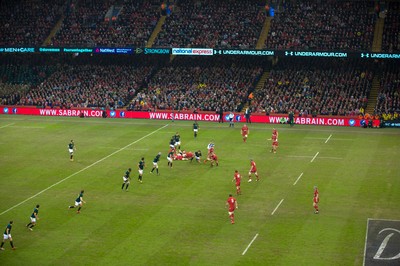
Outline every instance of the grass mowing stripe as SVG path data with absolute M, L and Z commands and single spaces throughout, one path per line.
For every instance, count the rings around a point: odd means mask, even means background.
M 15 208 L 45 192 L 51 188 L 61 183 L 78 174 L 94 166 L 103 161 L 125 149 L 138 142 L 146 138 L 163 129 L 169 125 L 167 124 L 159 128 L 135 141 L 112 153 L 93 163 L 76 172 L 57 182 L 39 192 L 32 196 L 13 206 L 6 210 L 1 213 L 0 212 L 0 216 Z
M 319 152 L 317 152 L 310 162 L 313 162 L 317 156 L 318 156 Z
M 249 244 L 243 252 L 242 255 L 246 255 L 245 254 L 255 240 L 258 236 L 260 234 L 257 233 L 253 238 Z
M 277 210 L 284 200 L 283 198 L 276 207 L 271 214 L 272 215 L 274 215 L 275 211 Z

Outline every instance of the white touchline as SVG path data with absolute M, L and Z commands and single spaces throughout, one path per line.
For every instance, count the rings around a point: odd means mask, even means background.
M 274 215 L 275 211 L 277 210 L 284 200 L 283 198 L 276 207 L 271 214 L 272 215 Z
M 0 212 L 0 216 L 15 208 L 45 192 L 51 188 L 61 183 L 78 174 L 94 166 L 108 158 L 114 155 L 136 143 L 157 132 L 168 126 L 168 124 L 148 134 L 118 150 L 108 155 L 86 167 L 74 173 L 55 183 L 41 191 L 32 196 L 13 206 L 6 210 L 1 213 Z
M 297 185 L 296 184 L 302 176 L 303 174 L 302 172 L 294 183 L 293 185 Z
M 243 252 L 242 255 L 246 255 L 245 254 L 255 240 L 258 236 L 260 234 L 257 233 L 253 238 L 249 244 Z
M 330 136 L 326 139 L 325 143 L 327 143 L 332 136 L 332 134 L 330 134 Z
M 11 126 L 15 124 L 16 123 L 10 123 L 12 124 L 8 124 L 0 127 L 1 128 L 3 128 Z
M 311 162 L 313 162 L 316 157 L 317 157 L 319 153 L 318 151 L 312 159 Z

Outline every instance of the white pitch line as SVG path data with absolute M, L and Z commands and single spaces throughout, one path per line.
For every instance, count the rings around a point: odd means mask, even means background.
M 168 124 L 148 134 L 118 150 L 108 155 L 86 167 L 74 173 L 55 183 L 39 192 L 32 196 L 13 206 L 6 210 L 1 213 L 0 212 L 0 216 L 15 208 L 45 192 L 51 188 L 63 182 L 80 173 L 96 165 L 101 162 L 118 153 L 123 150 L 155 133 L 163 129 L 168 126 Z
M 243 252 L 242 255 L 246 255 L 245 254 L 255 240 L 258 236 L 260 234 L 257 233 L 253 238 L 249 244 Z
M 332 134 L 330 134 L 330 136 L 326 139 L 325 144 L 329 141 L 332 136 Z
M 11 126 L 15 124 L 16 123 L 10 123 L 12 124 L 8 124 L 0 127 L 0 129 L 3 128 Z
M 318 156 L 319 152 L 317 152 L 310 162 L 313 162 L 317 156 Z
M 296 185 L 300 178 L 301 178 L 303 174 L 302 172 L 294 183 L 293 185 Z
M 292 155 L 294 156 L 287 155 L 289 156 L 285 156 L 285 157 L 294 158 L 313 158 L 313 156 L 298 156 Z M 341 160 L 344 158 L 340 157 L 325 157 L 321 156 L 318 158 L 323 159 L 328 159 Z
M 276 207 L 271 214 L 272 215 L 274 215 L 275 211 L 277 210 L 284 200 L 283 198 Z

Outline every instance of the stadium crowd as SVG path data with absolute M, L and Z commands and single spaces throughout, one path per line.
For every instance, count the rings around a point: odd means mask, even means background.
M 277 12 L 272 22 L 268 37 L 265 44 L 268 49 L 318 50 L 338 50 L 367 51 L 371 49 L 372 45 L 375 17 L 373 12 L 369 12 L 373 9 L 373 2 L 363 1 L 337 1 L 333 0 L 323 1 L 316 1 L 308 0 L 306 1 L 285 1 L 283 12 Z
M 371 64 L 366 63 L 359 60 L 339 59 L 311 59 L 306 61 L 298 59 L 280 60 L 277 65 L 273 67 L 262 90 L 255 91 L 251 106 L 254 112 L 281 113 L 286 114 L 291 111 L 299 115 L 305 116 L 310 115 L 358 115 L 360 108 L 366 106 L 373 76 Z
M 395 119 L 399 119 L 400 109 L 400 70 L 397 65 L 392 63 L 383 65 L 384 70 L 382 72 L 379 92 L 375 109 L 375 113 L 380 114 L 387 120 Z
M 400 2 L 390 2 L 389 7 L 386 13 L 383 35 L 382 46 L 382 50 L 386 52 L 392 53 L 396 53 L 400 52 L 400 35 L 399 31 L 400 27 Z
M 155 42 L 155 46 L 162 47 L 199 47 L 222 48 L 238 47 L 241 48 L 255 48 L 258 39 L 265 19 L 265 13 L 262 8 L 264 1 L 254 0 L 235 1 L 223 0 L 216 1 L 212 0 L 205 0 L 201 1 L 195 0 L 188 0 L 186 1 L 179 1 L 177 7 L 167 19 Z
M 21 1 L 9 0 L 2 0 L 0 3 L 0 46 L 9 46 L 13 45 L 18 46 L 22 46 L 26 45 L 33 46 L 38 46 L 42 45 L 46 38 L 50 33 L 56 23 L 62 16 L 65 0 L 52 0 L 50 5 L 46 0 Z
M 261 63 L 253 60 L 233 59 L 220 58 L 216 59 L 204 58 L 195 60 L 184 58 L 176 58 L 173 63 L 159 69 L 149 82 L 148 87 L 140 96 L 146 103 L 148 107 L 154 109 L 214 111 L 221 108 L 225 111 L 241 111 L 249 90 L 252 90 L 259 77 L 262 73 Z
M 125 1 L 123 2 L 114 0 L 98 1 L 84 0 L 79 2 L 68 10 L 58 33 L 52 39 L 51 46 L 87 46 L 124 47 L 128 46 L 141 47 L 146 46 L 148 40 L 160 16 L 157 8 L 153 8 L 150 2 L 142 0 L 138 1 Z M 110 15 L 106 16 L 109 10 L 111 11 Z

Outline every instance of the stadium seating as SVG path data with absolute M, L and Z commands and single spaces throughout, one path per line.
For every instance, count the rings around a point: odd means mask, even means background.
M 273 20 L 265 46 L 269 49 L 318 50 L 337 50 L 360 51 L 369 51 L 372 45 L 375 17 L 373 12 L 369 11 L 373 9 L 373 2 L 365 1 L 286 1 L 286 4 L 281 12 L 277 12 Z

